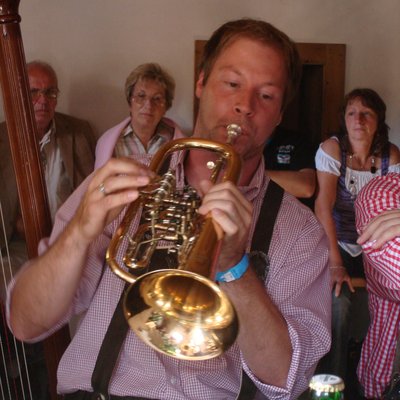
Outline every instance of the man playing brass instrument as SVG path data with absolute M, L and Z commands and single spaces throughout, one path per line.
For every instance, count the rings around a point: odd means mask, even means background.
M 111 358 L 116 357 L 116 364 L 108 376 L 99 382 L 101 387 L 107 379 L 106 388 L 112 399 L 235 399 L 240 391 L 243 369 L 257 390 L 256 398 L 281 399 L 296 399 L 306 389 L 318 360 L 328 351 L 330 343 L 330 288 L 327 267 L 327 242 L 322 228 L 311 212 L 285 192 L 277 217 L 268 256 L 268 274 L 257 275 L 253 263 L 247 255 L 269 179 L 264 174 L 263 149 L 265 143 L 281 119 L 283 110 L 296 90 L 300 74 L 300 62 L 295 46 L 285 34 L 263 21 L 245 19 L 225 23 L 213 35 L 206 46 L 201 72 L 195 89 L 201 103 L 193 136 L 226 143 L 226 127 L 230 124 L 241 125 L 241 135 L 233 140 L 233 147 L 242 159 L 242 172 L 237 186 L 228 181 L 212 185 L 209 181 L 208 161 L 217 156 L 201 150 L 182 151 L 175 159 L 177 182 L 187 182 L 204 195 L 199 213 L 212 216 L 224 233 L 220 254 L 216 265 L 220 286 L 230 298 L 237 312 L 240 328 L 236 342 L 222 355 L 208 360 L 196 361 L 179 360 L 160 354 L 145 344 L 130 330 L 124 335 L 121 350 L 100 361 L 96 358 L 111 321 L 125 283 L 104 266 L 105 251 L 121 220 L 123 208 L 138 197 L 138 189 L 149 183 L 153 173 L 129 159 L 112 159 L 89 177 L 58 213 L 56 223 L 50 239 L 41 242 L 39 257 L 28 264 L 11 285 L 9 292 L 9 323 L 15 335 L 22 340 L 40 340 L 67 322 L 73 314 L 88 311 L 61 362 L 58 373 L 58 391 L 70 399 L 92 399 L 93 392 L 98 390 L 99 363 L 106 370 Z

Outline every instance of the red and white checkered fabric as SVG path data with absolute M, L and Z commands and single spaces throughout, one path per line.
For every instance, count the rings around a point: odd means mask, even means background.
M 372 249 L 372 242 L 367 242 L 363 246 L 365 260 L 364 264 L 367 281 L 367 288 L 369 295 L 369 305 L 371 320 L 368 332 L 363 344 L 360 361 L 357 372 L 360 381 L 364 388 L 366 398 L 379 398 L 390 380 L 399 332 L 400 316 L 400 236 L 386 243 L 381 249 Z M 360 233 L 367 223 L 373 218 L 388 210 L 400 209 L 400 174 L 392 173 L 385 176 L 377 177 L 364 187 L 357 197 L 355 204 L 357 229 Z

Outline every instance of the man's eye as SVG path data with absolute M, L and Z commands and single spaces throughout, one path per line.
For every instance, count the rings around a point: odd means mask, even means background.
M 233 88 L 235 88 L 239 86 L 239 84 L 235 82 L 229 81 L 225 82 L 227 83 L 227 85 Z
M 264 93 L 263 94 L 262 92 L 261 97 L 263 100 L 268 100 L 272 99 L 272 96 L 268 94 Z

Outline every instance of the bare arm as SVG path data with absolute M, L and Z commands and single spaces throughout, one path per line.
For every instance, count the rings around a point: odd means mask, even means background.
M 239 345 L 249 367 L 262 382 L 276 386 L 285 387 L 287 380 L 292 354 L 292 349 L 287 325 L 282 315 L 267 293 L 262 283 L 250 267 L 243 276 L 236 281 L 223 284 L 223 288 L 232 300 L 237 311 L 241 328 L 238 340 Z M 225 233 L 224 241 L 219 261 L 218 269 L 223 271 L 238 263 L 245 252 L 252 218 L 252 206 L 229 181 L 212 188 L 207 194 L 199 211 L 205 214 L 209 212 Z
M 317 171 L 318 185 L 318 192 L 315 204 L 315 213 L 319 220 L 323 226 L 328 237 L 330 251 L 329 255 L 331 276 L 331 281 L 332 285 L 335 289 L 335 293 L 336 297 L 340 294 L 342 283 L 346 281 L 352 291 L 354 290 L 352 286 L 350 278 L 343 266 L 342 258 L 338 247 L 335 223 L 332 214 L 336 196 L 338 176 L 330 173 Z
M 55 325 L 62 315 L 66 312 L 78 285 L 82 270 L 87 248 L 79 238 L 79 231 L 70 226 L 46 254 L 34 260 L 19 276 L 11 296 L 10 311 L 10 322 L 13 332 L 18 339 L 25 340 L 33 338 L 48 330 L 51 326 Z M 73 256 L 73 261 L 65 255 L 67 251 Z
M 400 163 L 400 151 L 398 147 L 396 145 L 392 144 L 391 143 L 390 150 L 390 155 L 389 164 L 391 165 Z
M 316 175 L 315 170 L 310 168 L 306 168 L 298 171 L 286 171 L 270 170 L 266 170 L 267 175 L 275 182 L 279 185 L 286 191 L 296 197 L 301 198 L 309 198 L 313 196 L 315 191 L 316 185 Z
M 222 285 L 223 290 L 229 295 L 233 302 L 238 315 L 241 328 L 238 337 L 239 346 L 250 369 L 262 382 L 284 388 L 286 386 L 292 355 L 292 347 L 286 322 L 279 310 L 266 292 L 262 282 L 250 267 L 242 278 Z M 273 368 L 266 368 L 267 364 Z
M 48 251 L 31 262 L 28 267 L 24 269 L 18 277 L 11 296 L 10 305 L 10 323 L 14 333 L 19 339 L 24 340 L 35 337 L 43 333 L 56 324 L 69 308 L 77 288 L 84 268 L 86 256 L 90 244 L 103 230 L 106 225 L 117 216 L 123 206 L 135 199 L 138 194 L 137 188 L 147 183 L 149 179 L 150 172 L 140 167 L 131 160 L 123 159 L 113 159 L 94 174 L 77 212 L 68 225 Z M 107 191 L 107 197 L 98 188 L 103 181 Z

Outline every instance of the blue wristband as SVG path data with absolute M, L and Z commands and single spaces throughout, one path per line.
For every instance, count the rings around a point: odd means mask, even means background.
M 228 270 L 223 272 L 218 272 L 216 275 L 216 281 L 221 282 L 230 282 L 237 279 L 241 278 L 246 271 L 249 265 L 249 258 L 247 252 L 243 257 L 240 262 Z

